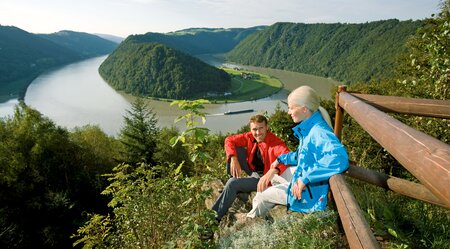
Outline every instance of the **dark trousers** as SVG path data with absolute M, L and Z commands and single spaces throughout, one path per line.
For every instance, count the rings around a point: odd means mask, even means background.
M 253 177 L 245 177 L 237 178 L 231 177 L 227 182 L 222 192 L 214 204 L 212 208 L 214 210 L 217 212 L 217 219 L 220 220 L 228 211 L 234 201 L 239 194 L 246 194 L 257 190 L 257 185 L 259 181 L 259 178 Z M 237 156 L 242 169 L 244 171 L 249 175 L 253 174 L 252 173 L 247 164 L 246 159 L 246 149 L 238 146 L 237 151 Z M 230 166 L 227 162 L 227 173 L 230 174 Z

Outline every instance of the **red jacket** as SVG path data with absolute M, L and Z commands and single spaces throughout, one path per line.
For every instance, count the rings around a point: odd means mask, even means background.
M 266 136 L 263 142 L 257 143 L 251 132 L 229 136 L 225 140 L 225 150 L 227 157 L 228 162 L 231 156 L 237 155 L 236 151 L 236 147 L 243 147 L 247 148 L 246 155 L 247 153 L 247 163 L 250 169 L 254 171 L 256 167 L 252 164 L 254 153 L 258 145 L 260 149 L 264 164 L 264 174 L 269 170 L 272 162 L 276 160 L 279 155 L 284 154 L 290 152 L 285 143 L 275 135 L 268 131 Z M 280 164 L 277 167 L 280 175 L 286 170 L 287 166 Z

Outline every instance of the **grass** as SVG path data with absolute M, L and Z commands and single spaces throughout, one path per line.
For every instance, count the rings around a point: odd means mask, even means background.
M 245 101 L 254 100 L 262 98 L 267 97 L 277 92 L 283 88 L 283 84 L 280 80 L 264 74 L 252 72 L 244 70 L 236 70 L 228 68 L 223 68 L 231 77 L 231 87 L 230 91 L 231 95 L 225 96 L 218 96 L 206 98 L 215 102 L 238 102 Z M 246 74 L 251 75 L 252 79 L 244 79 L 240 74 Z
M 352 191 L 359 203 L 362 210 L 365 210 L 366 218 L 374 232 L 374 235 L 383 239 L 382 243 L 384 248 L 450 248 L 450 210 L 407 197 L 352 179 L 347 178 Z
M 263 221 L 254 223 L 238 229 L 232 227 L 227 231 L 222 231 L 222 236 L 218 239 L 217 248 L 347 248 L 342 242 L 341 234 L 338 227 L 337 222 L 338 217 L 336 212 L 332 211 L 325 211 L 309 214 L 293 213 L 275 221 Z

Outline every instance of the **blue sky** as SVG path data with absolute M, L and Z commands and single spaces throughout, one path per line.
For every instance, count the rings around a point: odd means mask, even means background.
M 358 23 L 395 18 L 401 20 L 415 20 L 430 17 L 434 13 L 438 13 L 440 0 L 0 0 L 0 25 L 12 25 L 33 33 L 50 33 L 62 30 L 71 30 L 83 32 L 110 34 L 125 37 L 131 34 L 142 34 L 148 32 L 159 32 L 163 33 L 193 27 L 227 28 L 238 27 L 250 27 L 260 25 L 270 25 L 277 22 L 315 23 Z

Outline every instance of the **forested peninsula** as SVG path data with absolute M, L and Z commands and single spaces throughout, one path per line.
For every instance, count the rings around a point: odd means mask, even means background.
M 406 52 L 405 41 L 416 32 L 417 28 L 423 25 L 423 21 L 401 21 L 393 19 L 359 24 L 348 24 L 344 23 L 324 24 L 282 23 L 277 23 L 265 29 L 254 33 L 246 38 L 227 54 L 227 60 L 241 64 L 280 69 L 333 78 L 347 83 L 352 82 L 366 82 L 372 79 L 390 78 L 399 59 L 399 56 Z
M 223 93 L 230 88 L 231 81 L 230 77 L 225 71 L 209 65 L 199 59 L 159 43 L 149 42 L 142 41 L 141 36 L 130 36 L 100 65 L 99 72 L 103 79 L 116 89 L 140 96 L 150 96 L 159 98 L 180 99 L 184 99 L 199 98 L 211 92 L 218 93 Z

